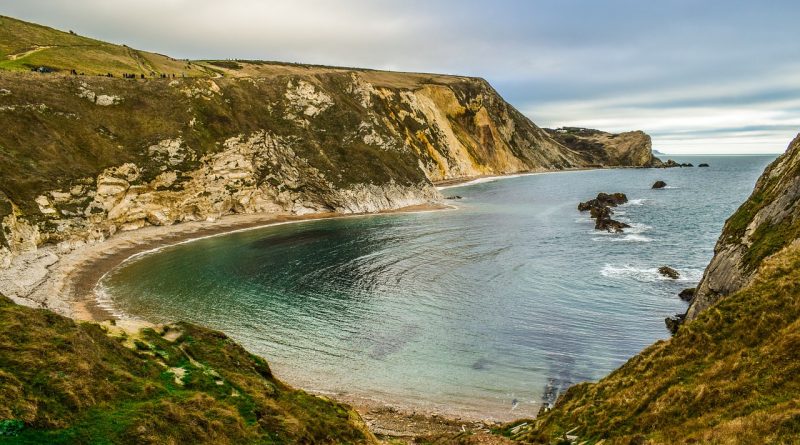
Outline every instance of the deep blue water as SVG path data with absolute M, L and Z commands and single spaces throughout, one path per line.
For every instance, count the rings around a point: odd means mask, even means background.
M 543 401 L 572 383 L 599 379 L 655 340 L 669 337 L 662 319 L 687 308 L 676 293 L 697 283 L 710 257 L 724 221 L 750 193 L 757 177 L 774 156 L 672 157 L 680 162 L 710 162 L 711 168 L 601 170 L 524 176 L 442 190 L 445 195 L 461 195 L 457 210 L 320 220 L 240 232 L 165 248 L 157 253 L 132 259 L 111 273 L 100 283 L 120 311 L 153 321 L 188 320 L 225 331 L 254 352 L 267 358 L 280 378 L 310 389 L 376 399 L 405 407 L 503 419 L 534 415 Z M 576 210 L 576 204 L 601 192 L 625 192 L 632 202 L 618 209 L 617 216 L 634 227 L 620 236 L 596 232 L 590 219 Z M 661 278 L 655 269 L 668 264 L 682 273 L 677 282 Z M 657 178 L 668 182 L 667 190 L 649 189 Z

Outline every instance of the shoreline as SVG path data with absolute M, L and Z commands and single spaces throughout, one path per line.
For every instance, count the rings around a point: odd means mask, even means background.
M 597 168 L 582 167 L 578 168 L 571 168 L 556 170 L 530 171 L 496 175 L 484 175 L 469 177 L 451 179 L 433 182 L 434 187 L 439 191 L 478 184 L 488 182 L 493 182 L 499 180 L 512 179 L 520 177 L 533 176 L 555 173 L 583 172 L 601 170 L 611 170 L 619 168 L 630 168 L 628 167 L 611 167 Z
M 327 212 L 298 215 L 283 213 L 226 215 L 214 221 L 194 221 L 165 226 L 151 226 L 127 232 L 119 233 L 103 242 L 71 252 L 60 259 L 47 278 L 40 286 L 60 289 L 59 296 L 69 304 L 72 318 L 81 321 L 102 322 L 111 320 L 130 319 L 136 320 L 135 316 L 115 313 L 109 301 L 104 301 L 95 291 L 97 285 L 106 274 L 130 259 L 176 245 L 187 243 L 197 240 L 274 226 L 318 220 L 373 216 L 397 213 L 417 213 L 453 209 L 457 207 L 445 204 L 424 204 L 373 213 L 345 214 Z

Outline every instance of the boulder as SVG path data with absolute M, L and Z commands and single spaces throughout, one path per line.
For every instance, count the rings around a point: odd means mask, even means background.
M 678 295 L 682 301 L 690 302 L 693 299 L 696 289 L 697 288 L 686 288 L 681 291 Z
M 628 224 L 611 219 L 611 215 L 614 213 L 611 207 L 615 207 L 628 201 L 627 196 L 623 193 L 616 193 L 610 194 L 600 192 L 596 198 L 588 201 L 579 203 L 578 208 L 579 211 L 590 211 L 591 218 L 595 219 L 595 230 L 605 230 L 611 233 L 622 233 L 624 228 L 630 228 Z
M 709 167 L 709 164 L 705 163 L 701 163 L 697 166 L 700 167 Z
M 670 333 L 674 335 L 678 330 L 683 323 L 685 319 L 685 314 L 676 314 L 673 316 L 665 318 L 665 324 Z
M 614 207 L 626 203 L 628 200 L 627 196 L 623 193 L 617 193 L 609 194 L 601 192 L 602 193 L 598 193 L 597 197 L 588 201 L 579 203 L 578 208 L 579 211 L 585 211 L 600 207 Z
M 682 165 L 671 159 L 666 160 L 668 161 L 662 163 L 660 167 L 661 168 L 670 168 L 679 167 Z
M 668 266 L 663 266 L 659 267 L 658 272 L 662 275 L 671 279 L 677 279 L 681 276 L 680 275 L 678 271 Z
M 455 195 L 453 196 L 449 196 L 445 197 L 445 199 L 454 200 L 459 200 L 463 198 L 459 195 Z
M 663 181 L 662 180 L 658 180 L 653 184 L 651 188 L 654 189 L 663 189 L 667 184 Z
M 679 166 L 684 167 L 693 167 L 695 166 L 691 163 L 683 163 Z
M 595 230 L 605 230 L 611 233 L 622 233 L 624 228 L 628 228 L 631 226 L 626 223 L 614 220 L 609 217 L 600 217 L 596 219 Z

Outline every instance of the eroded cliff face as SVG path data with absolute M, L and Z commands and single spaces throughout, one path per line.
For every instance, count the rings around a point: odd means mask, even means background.
M 763 259 L 800 237 L 800 134 L 791 143 L 786 152 L 770 165 L 758 180 L 751 196 L 726 222 L 721 235 L 715 247 L 715 254 L 706 270 L 686 315 L 687 320 L 694 319 L 703 311 L 724 297 L 737 291 L 747 285 L 755 275 Z
M 641 131 L 634 131 L 619 133 L 610 133 L 598 130 L 574 127 L 565 127 L 557 129 L 545 129 L 553 138 L 564 145 L 577 152 L 591 164 L 602 166 L 656 167 L 662 164 L 658 158 L 653 156 L 650 136 Z
M 558 143 L 508 104 L 482 79 L 460 77 L 271 65 L 257 77 L 130 79 L 62 75 L 0 74 L 0 117 L 6 130 L 0 134 L 0 221 L 0 266 L 8 268 L 15 258 L 45 245 L 57 246 L 57 254 L 102 241 L 117 232 L 186 221 L 212 220 L 231 213 L 303 213 L 320 212 L 365 213 L 440 202 L 441 198 L 432 183 L 443 180 L 489 174 L 561 169 L 588 165 L 586 157 Z M 20 296 L 6 286 L 8 296 Z

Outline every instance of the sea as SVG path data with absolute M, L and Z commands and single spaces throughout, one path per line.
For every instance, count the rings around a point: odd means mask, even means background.
M 277 377 L 293 385 L 329 396 L 394 406 L 401 409 L 479 419 L 507 420 L 534 415 L 574 383 L 598 380 L 655 341 L 669 338 L 663 318 L 685 311 L 688 305 L 677 296 L 681 290 L 698 284 L 726 218 L 749 196 L 760 173 L 776 156 L 697 156 L 672 156 L 677 162 L 708 163 L 708 168 L 588 170 L 489 178 L 441 190 L 454 208 L 447 210 L 324 219 L 261 228 L 200 239 L 134 257 L 105 275 L 96 289 L 121 314 L 154 322 L 189 321 L 225 332 L 252 352 L 266 358 Z M 632 225 L 620 235 L 597 231 L 588 214 L 577 211 L 577 204 L 601 193 L 624 192 L 630 201 L 615 209 L 615 218 Z M 657 269 L 666 264 L 681 274 L 677 281 L 661 276 Z M 650 189 L 657 179 L 668 183 L 665 189 Z

